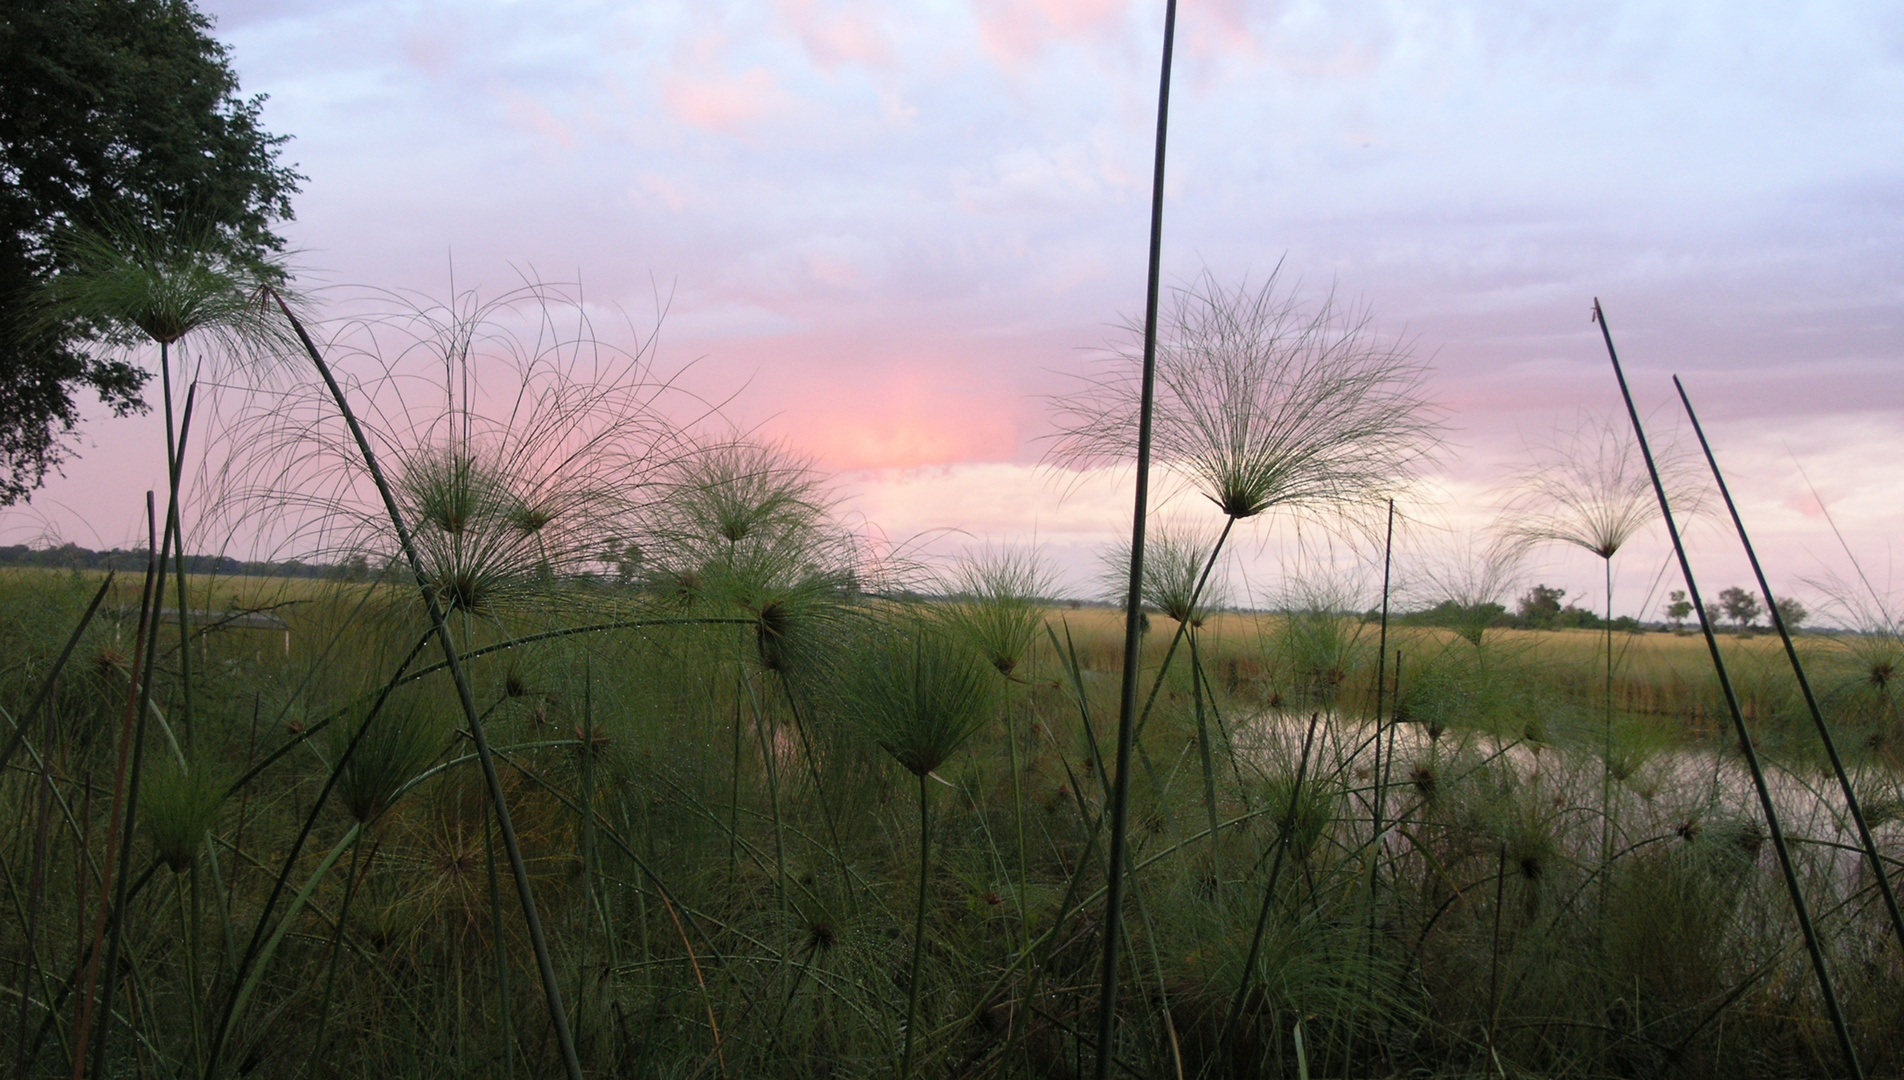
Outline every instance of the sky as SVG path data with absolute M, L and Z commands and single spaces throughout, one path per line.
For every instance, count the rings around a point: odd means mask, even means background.
M 555 2 L 377 3 L 342 0 L 213 0 L 205 3 L 247 92 L 268 94 L 262 117 L 307 180 L 286 233 L 306 285 L 496 294 L 530 277 L 581 283 L 598 326 L 660 324 L 654 361 L 743 425 L 803 448 L 836 476 L 854 511 L 892 538 L 924 537 L 930 550 L 1037 541 L 1070 593 L 1092 593 L 1097 551 L 1130 528 L 1128 475 L 1070 481 L 1041 467 L 1051 423 L 1047 405 L 1142 306 L 1162 4 L 1119 0 Z M 1642 408 L 1663 429 L 1675 425 L 1670 375 L 1685 378 L 1777 587 L 1820 602 L 1809 581 L 1852 571 L 1832 525 L 1881 589 L 1904 512 L 1904 246 L 1904 24 L 1885 3 L 1292 3 L 1184 0 L 1179 16 L 1161 266 L 1167 283 L 1259 281 L 1276 266 L 1311 299 L 1331 290 L 1368 306 L 1379 332 L 1434 365 L 1431 394 L 1448 411 L 1448 449 L 1404 500 L 1404 514 L 1452 528 L 1416 534 L 1410 565 L 1446 561 L 1484 520 L 1496 483 L 1577 412 L 1621 407 L 1589 305 L 1603 302 Z M 155 420 L 88 421 L 81 455 L 26 508 L 0 515 L 0 541 L 50 533 L 96 547 L 136 536 L 142 490 L 161 481 Z M 1233 589 L 1267 600 L 1291 574 L 1292 526 L 1276 519 L 1245 530 Z M 1617 609 L 1654 611 L 1666 546 L 1652 534 L 1618 559 Z M 1552 548 L 1525 571 L 1595 608 L 1605 601 L 1597 558 Z M 1745 565 L 1715 518 L 1691 530 L 1705 590 L 1745 581 Z M 1166 512 L 1207 518 L 1191 498 Z

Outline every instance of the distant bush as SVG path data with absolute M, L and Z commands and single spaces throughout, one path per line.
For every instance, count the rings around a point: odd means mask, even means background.
M 1514 613 L 1500 603 L 1463 604 L 1447 599 L 1433 606 L 1394 617 L 1394 621 L 1403 626 L 1435 627 L 1467 631 L 1475 627 L 1518 629 L 1579 629 L 1602 630 L 1607 627 L 1607 620 L 1588 609 L 1561 603 L 1565 590 L 1537 583 L 1519 598 Z M 1633 616 L 1622 616 L 1612 620 L 1612 629 L 1622 632 L 1640 632 L 1644 626 Z M 1365 617 L 1371 620 L 1379 617 L 1379 613 L 1371 611 Z

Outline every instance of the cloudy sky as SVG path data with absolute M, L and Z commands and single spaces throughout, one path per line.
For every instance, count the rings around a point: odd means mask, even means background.
M 1102 0 L 425 3 L 210 0 L 246 90 L 271 95 L 263 116 L 308 180 L 288 232 L 311 282 L 425 290 L 508 288 L 526 274 L 582 282 L 592 303 L 652 322 L 657 294 L 670 298 L 657 357 L 705 395 L 736 396 L 728 412 L 815 453 L 889 536 L 956 527 L 969 542 L 1041 539 L 1074 584 L 1088 578 L 1091 549 L 1128 527 L 1128 493 L 1108 481 L 1066 491 L 1038 469 L 1049 395 L 1141 304 L 1161 3 Z M 1619 405 L 1588 306 L 1603 299 L 1644 406 L 1669 424 L 1670 373 L 1687 379 L 1780 583 L 1845 567 L 1819 501 L 1881 583 L 1904 512 L 1904 329 L 1904 25 L 1886 3 L 1289 3 L 1183 0 L 1162 261 L 1168 280 L 1259 278 L 1279 262 L 1313 294 L 1332 287 L 1369 304 L 1380 328 L 1435 364 L 1434 395 L 1451 411 L 1453 449 L 1421 495 L 1420 515 L 1472 521 L 1481 490 L 1564 417 Z M 3 529 L 53 528 L 79 542 L 120 542 L 133 532 L 139 491 L 159 483 L 149 423 L 92 423 L 84 457 Z M 1598 604 L 1597 560 L 1555 554 L 1534 572 Z M 1700 539 L 1709 591 L 1743 576 L 1742 564 L 1714 528 Z M 1665 548 L 1636 546 L 1618 592 L 1639 603 Z M 1251 582 L 1274 579 L 1277 543 L 1260 536 Z

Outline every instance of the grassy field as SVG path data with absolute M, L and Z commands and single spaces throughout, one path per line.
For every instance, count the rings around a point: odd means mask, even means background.
M 505 606 L 450 614 L 502 780 L 582 1067 L 589 1076 L 1079 1076 L 1092 1068 L 1104 882 L 1104 760 L 1114 742 L 1120 617 L 1102 609 L 1047 609 L 1003 589 L 937 605 L 874 601 L 794 575 L 736 574 L 636 588 L 549 581 Z M 1610 729 L 1598 632 L 1391 630 L 1386 738 L 1374 739 L 1377 625 L 1326 614 L 1216 615 L 1178 646 L 1141 731 L 1117 1056 L 1123 1075 L 1149 1077 L 1366 1076 L 1843 1076 L 1826 1015 L 1698 636 L 1618 635 Z M 21 734 L 0 781 L 5 919 L 0 921 L 0 1058 L 15 1076 L 70 1076 L 83 1047 L 99 1076 L 549 1076 L 562 1068 L 541 980 L 468 727 L 413 589 L 309 580 L 193 579 L 192 608 L 270 608 L 292 626 L 289 655 L 268 631 L 204 632 L 182 653 L 176 625 L 163 626 L 143 723 L 134 684 L 139 580 L 124 574 L 55 679 L 52 668 L 100 582 L 90 574 L 0 573 L 1 735 Z M 1859 863 L 1775 638 L 1722 639 L 1788 806 L 1800 873 L 1867 1076 L 1904 1074 L 1904 957 Z M 1904 847 L 1886 642 L 1807 636 L 1805 654 L 1894 866 Z M 1178 627 L 1157 615 L 1145 642 L 1148 695 Z

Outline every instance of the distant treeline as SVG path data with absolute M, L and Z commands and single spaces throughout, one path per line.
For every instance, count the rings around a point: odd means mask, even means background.
M 373 571 L 365 558 L 358 556 L 341 563 L 309 563 L 294 559 L 283 561 L 249 561 L 214 555 L 187 555 L 183 559 L 186 573 L 229 576 L 263 576 L 355 580 L 365 580 Z M 80 570 L 131 570 L 143 568 L 149 556 L 148 548 L 95 550 L 68 543 L 57 547 L 33 548 L 26 545 L 0 546 L 0 566 Z
M 1424 609 L 1391 612 L 1391 620 L 1401 626 L 1442 627 L 1473 635 L 1483 629 L 1604 629 L 1608 622 L 1596 612 L 1562 601 L 1566 591 L 1540 583 L 1519 597 L 1513 610 L 1497 602 L 1465 604 L 1449 599 Z M 184 558 L 186 572 L 197 575 L 248 576 L 364 581 L 386 569 L 357 554 L 340 563 L 259 560 L 249 561 L 222 556 L 190 555 Z M 147 548 L 95 550 L 68 543 L 56 547 L 0 546 L 0 566 L 76 570 L 137 570 L 145 567 Z M 1667 621 L 1643 622 L 1629 615 L 1612 619 L 1613 630 L 1633 633 L 1646 629 L 1681 629 L 1691 605 L 1677 605 L 1686 609 L 1670 611 Z M 1043 601 L 1053 608 L 1118 608 L 1122 605 L 1103 600 L 1054 597 Z M 1715 605 L 1710 614 L 1715 627 L 1729 619 L 1740 632 L 1749 630 L 1756 612 L 1723 612 Z M 643 584 L 622 567 L 620 574 L 576 574 L 576 582 Z M 1803 607 L 1784 599 L 1780 603 L 1788 626 L 1795 628 L 1808 617 Z M 903 591 L 896 598 L 911 600 L 957 600 L 961 597 Z M 1371 609 L 1360 616 L 1369 623 L 1380 619 L 1379 609 Z M 1239 613 L 1265 613 L 1264 609 L 1226 608 Z M 1844 633 L 1834 627 L 1824 632 Z
M 1472 632 L 1489 628 L 1538 629 L 1604 629 L 1608 620 L 1592 611 L 1572 604 L 1561 604 L 1566 590 L 1540 584 L 1532 587 L 1518 599 L 1514 611 L 1497 602 L 1464 604 L 1454 600 L 1445 600 L 1430 608 L 1397 614 L 1394 618 L 1400 625 L 1442 627 Z M 1644 628 L 1639 620 L 1630 615 L 1612 619 L 1612 629 L 1625 632 L 1636 632 Z M 1371 611 L 1364 617 L 1376 619 L 1379 613 Z

